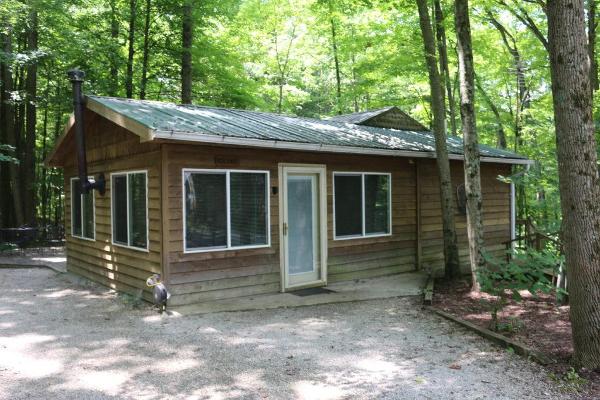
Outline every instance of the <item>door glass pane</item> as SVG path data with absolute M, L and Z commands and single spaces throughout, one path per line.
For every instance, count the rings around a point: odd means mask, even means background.
M 335 232 L 337 237 L 346 236 L 362 235 L 362 175 L 334 175 L 335 195 Z
M 81 236 L 82 232 L 81 227 L 81 189 L 79 179 L 73 179 L 71 182 L 71 191 L 72 223 L 72 235 L 77 236 Z
M 127 220 L 127 179 L 126 175 L 112 176 L 113 217 L 113 242 L 128 245 Z
M 288 214 L 288 251 L 289 275 L 310 272 L 314 271 L 315 249 L 315 217 L 313 184 L 315 179 L 315 176 L 288 176 L 287 186 Z
M 382 234 L 389 233 L 389 175 L 372 175 L 368 174 L 364 176 L 365 182 L 365 234 Z
M 267 209 L 266 202 L 267 190 L 266 173 L 240 173 L 230 172 L 230 207 L 231 229 L 231 246 L 238 246 L 261 245 L 267 244 Z
M 197 173 L 185 172 L 185 178 L 186 249 L 218 247 L 227 247 L 227 242 L 226 173 Z
M 129 236 L 130 246 L 145 248 L 147 247 L 147 237 L 146 190 L 146 174 L 142 173 L 129 174 L 129 209 L 130 229 Z
M 94 191 L 89 189 L 88 193 L 83 195 L 83 222 L 82 226 L 83 232 L 82 236 L 87 238 L 94 239 L 94 205 L 93 201 Z

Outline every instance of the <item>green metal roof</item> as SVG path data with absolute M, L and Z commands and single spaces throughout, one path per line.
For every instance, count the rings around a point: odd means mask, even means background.
M 229 143 L 251 143 L 258 146 L 269 143 L 269 147 L 274 147 L 278 144 L 286 144 L 291 148 L 296 145 L 300 149 L 304 145 L 319 146 L 324 152 L 329 148 L 335 148 L 337 152 L 359 153 L 372 154 L 378 151 L 426 153 L 430 155 L 435 152 L 435 139 L 429 131 L 411 131 L 369 127 L 341 121 L 315 119 L 262 112 L 191 105 L 179 105 L 171 103 L 95 96 L 87 96 L 89 101 L 95 102 L 144 126 L 151 130 L 153 138 L 192 141 L 206 141 Z M 481 156 L 518 163 L 526 163 L 527 159 L 515 153 L 482 145 L 480 147 Z M 459 156 L 463 154 L 462 138 L 450 136 L 447 141 L 449 155 Z

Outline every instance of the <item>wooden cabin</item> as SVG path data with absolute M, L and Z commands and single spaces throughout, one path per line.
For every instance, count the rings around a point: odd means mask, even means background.
M 443 272 L 442 225 L 434 142 L 431 132 L 395 107 L 323 120 L 286 116 L 269 113 L 94 96 L 87 96 L 83 118 L 89 176 L 105 174 L 107 182 L 104 196 L 95 191 L 82 195 L 79 187 L 72 118 L 47 160 L 47 165 L 64 168 L 66 241 L 68 270 L 112 288 L 150 298 L 145 281 L 151 274 L 160 273 L 172 295 L 171 306 L 325 285 L 329 283 L 382 276 L 424 269 Z M 481 146 L 483 201 L 486 246 L 489 252 L 501 255 L 514 229 L 514 202 L 510 186 L 496 177 L 510 175 L 512 165 L 529 163 L 527 159 L 510 152 Z M 463 181 L 461 138 L 448 138 L 454 187 L 458 189 Z M 463 271 L 469 273 L 465 217 L 458 206 L 456 214 Z

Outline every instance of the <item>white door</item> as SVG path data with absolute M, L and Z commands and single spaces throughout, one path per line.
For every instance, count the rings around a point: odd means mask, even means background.
M 319 286 L 326 283 L 326 243 L 325 182 L 325 168 L 321 166 L 292 166 L 281 165 L 280 179 L 282 190 L 281 200 L 282 208 L 281 229 L 282 239 L 283 289 L 298 287 Z

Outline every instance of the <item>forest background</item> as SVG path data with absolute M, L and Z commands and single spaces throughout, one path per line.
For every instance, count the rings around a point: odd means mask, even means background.
M 44 168 L 43 162 L 72 110 L 70 87 L 65 71 L 76 66 L 86 71 L 85 93 L 175 102 L 190 101 L 197 104 L 259 110 L 317 118 L 396 105 L 427 126 L 431 126 L 430 94 L 417 8 L 415 1 L 341 0 L 207 0 L 201 1 L 141 0 L 1 0 L 0 13 L 0 157 L 17 159 L 19 164 L 0 162 L 0 228 L 62 223 L 62 170 Z M 478 130 L 481 143 L 518 152 L 536 161 L 527 171 L 515 169 L 513 179 L 517 185 L 518 219 L 531 221 L 541 232 L 556 233 L 560 226 L 560 206 L 547 35 L 547 23 L 541 0 L 476 0 L 471 2 L 471 21 L 476 79 L 476 107 Z M 447 60 L 441 60 L 445 83 L 448 135 L 460 135 L 456 39 L 453 18 L 453 1 L 433 0 L 430 5 L 438 45 L 446 48 Z M 587 1 L 588 34 L 592 59 L 596 60 L 596 1 Z

